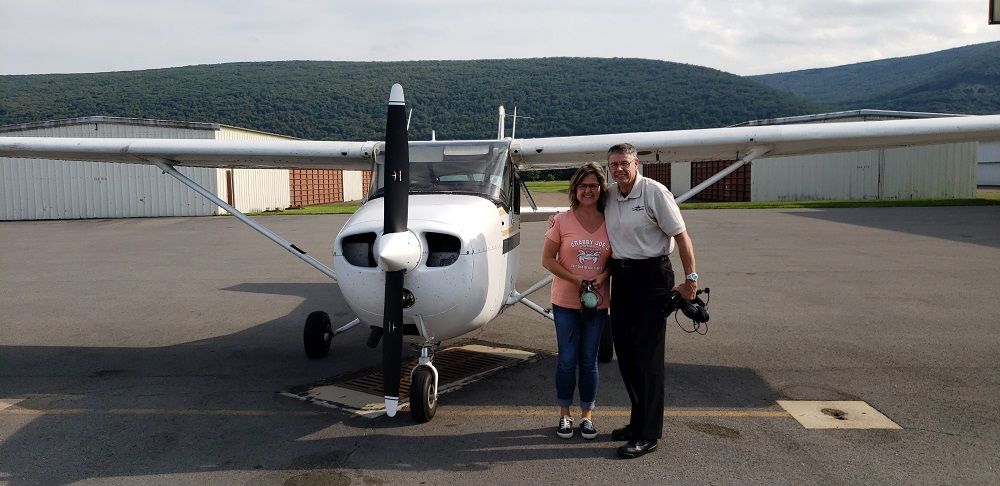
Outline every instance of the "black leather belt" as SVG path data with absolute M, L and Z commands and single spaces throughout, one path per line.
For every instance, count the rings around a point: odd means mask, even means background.
M 616 259 L 615 261 L 620 268 L 640 267 L 658 263 L 669 258 L 666 254 L 660 256 L 643 259 Z

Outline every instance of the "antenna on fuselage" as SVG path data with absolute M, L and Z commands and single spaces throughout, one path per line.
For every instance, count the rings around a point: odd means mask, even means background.
M 411 108 L 407 117 L 406 127 L 406 131 L 408 132 L 410 127 L 410 122 L 412 117 L 413 111 L 413 109 Z
M 436 141 L 436 134 L 435 130 L 432 130 L 431 139 L 431 141 Z
M 513 119 L 511 135 L 512 139 L 516 137 L 516 122 L 518 118 L 531 119 L 533 117 L 523 116 L 517 116 L 517 106 L 514 107 L 513 115 L 510 115 Z
M 517 108 L 515 105 L 513 113 L 512 132 L 512 137 L 510 138 L 514 138 L 516 131 L 517 112 Z
M 505 109 L 502 103 L 499 107 L 498 133 L 497 138 L 499 140 L 503 140 L 505 133 Z

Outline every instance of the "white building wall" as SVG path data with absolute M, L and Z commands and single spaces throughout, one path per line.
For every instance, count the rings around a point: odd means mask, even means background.
M 817 200 L 836 199 L 856 199 L 860 200 L 877 198 L 880 150 L 830 154 L 763 158 L 752 162 L 751 175 L 751 201 Z
M 976 196 L 976 142 L 961 143 L 887 149 L 884 152 L 884 168 L 882 175 L 881 199 L 972 198 Z
M 811 155 L 763 158 L 754 161 L 751 173 L 751 201 L 811 200 L 842 200 L 957 198 L 975 197 L 975 142 Z
M 233 169 L 233 180 L 235 204 L 236 209 L 242 212 L 260 212 L 279 209 L 287 209 L 290 205 L 290 181 L 289 170 L 279 169 Z
M 236 209 L 242 212 L 259 212 L 278 209 L 287 209 L 290 205 L 290 171 L 286 169 L 233 169 L 233 189 Z M 238 140 L 249 141 L 272 140 L 291 140 L 292 138 L 268 133 L 223 126 L 216 134 L 216 138 L 220 140 Z
M 363 186 L 363 182 L 362 171 L 349 171 L 346 170 L 342 171 L 343 193 L 343 201 L 355 201 L 363 199 L 366 190 Z
M 0 158 L 0 220 L 66 219 L 214 215 L 224 212 L 173 178 L 162 174 L 156 167 L 148 165 L 31 159 Z M 225 139 L 230 140 L 272 140 L 289 138 L 271 134 L 210 124 L 156 123 L 126 123 L 110 121 L 99 121 L 95 123 L 52 124 L 3 132 L 4 136 L 72 137 L 89 138 Z M 287 208 L 290 203 L 288 170 L 236 169 L 234 173 L 234 191 L 237 209 L 248 212 Z M 224 200 L 227 195 L 225 170 L 212 168 L 178 168 L 181 172 Z
M 988 141 L 979 143 L 977 151 L 977 185 L 1000 186 L 1000 141 Z
M 164 175 L 155 167 L 146 165 L 36 159 L 0 158 L 0 192 L 0 220 L 108 218 L 166 216 L 194 216 L 220 214 L 218 208 L 172 178 Z M 4 136 L 107 138 L 209 139 L 214 137 L 214 130 L 206 129 L 106 122 L 45 126 L 5 132 Z M 218 195 L 216 168 L 183 168 L 179 171 Z
M 0 158 L 0 220 L 66 219 L 144 217 L 167 215 L 178 216 L 192 216 L 218 214 L 217 207 L 170 177 L 161 175 L 158 168 L 146 165 L 31 159 Z M 196 168 L 180 168 L 180 172 L 212 191 L 216 188 L 216 169 Z
M 215 138 L 219 140 L 298 140 L 297 138 L 253 130 L 221 125 L 219 130 L 215 131 Z
M 682 195 L 691 189 L 691 162 L 680 162 L 678 163 L 673 163 L 669 166 L 671 171 L 670 176 L 671 187 L 669 188 L 672 194 L 676 196 Z

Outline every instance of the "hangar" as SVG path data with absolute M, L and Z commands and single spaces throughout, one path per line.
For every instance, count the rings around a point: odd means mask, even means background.
M 762 158 L 743 166 L 703 191 L 696 199 L 703 201 L 760 201 L 972 198 L 976 195 L 977 143 L 968 142 L 812 155 Z M 875 123 L 882 120 L 948 117 L 961 115 L 864 109 L 830 113 L 749 121 L 734 126 L 752 126 L 809 123 L 830 123 L 863 121 Z M 733 163 L 734 161 L 695 162 L 644 166 L 644 174 L 666 184 L 674 194 L 681 194 Z
M 226 212 L 171 178 L 163 176 L 155 166 L 111 163 L 7 158 L 0 158 L 0 220 L 24 220 L 216 215 Z M 254 169 L 181 168 L 181 172 L 243 212 L 257 212 L 323 203 L 362 199 L 367 171 Z M 207 123 L 98 116 L 0 126 L 0 135 L 34 137 L 208 139 L 223 140 L 285 140 L 294 138 L 265 132 L 213 123 Z

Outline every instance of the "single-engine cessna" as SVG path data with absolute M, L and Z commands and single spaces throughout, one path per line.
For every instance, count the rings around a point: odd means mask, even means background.
M 415 421 L 426 422 L 434 416 L 438 395 L 438 373 L 432 362 L 433 350 L 443 341 L 473 331 L 496 317 L 504 308 L 519 302 L 544 315 L 549 313 L 526 297 L 552 280 L 546 278 L 520 293 L 515 287 L 521 222 L 550 215 L 551 211 L 535 207 L 522 213 L 520 169 L 575 166 L 588 161 L 604 162 L 608 147 L 626 141 L 636 146 L 644 163 L 720 160 L 737 160 L 727 168 L 678 197 L 680 203 L 758 157 L 856 150 L 883 147 L 1000 139 L 1000 115 L 893 121 L 746 127 L 525 139 L 505 137 L 505 116 L 502 107 L 496 140 L 449 141 L 408 141 L 404 91 L 398 83 L 390 89 L 385 142 L 272 141 L 268 142 L 197 140 L 0 137 L 0 156 L 118 162 L 155 165 L 337 282 L 356 319 L 334 330 L 327 313 L 318 310 L 307 317 L 303 334 L 306 353 L 311 359 L 327 356 L 333 336 L 363 323 L 371 328 L 368 345 L 375 348 L 381 340 L 386 411 L 393 417 L 398 407 L 402 346 L 405 341 L 419 350 L 419 363 L 411 372 L 410 410 Z M 175 166 L 247 168 L 276 168 L 373 169 L 373 181 L 365 204 L 349 219 L 333 243 L 335 271 L 289 242 L 276 235 L 177 171 Z

